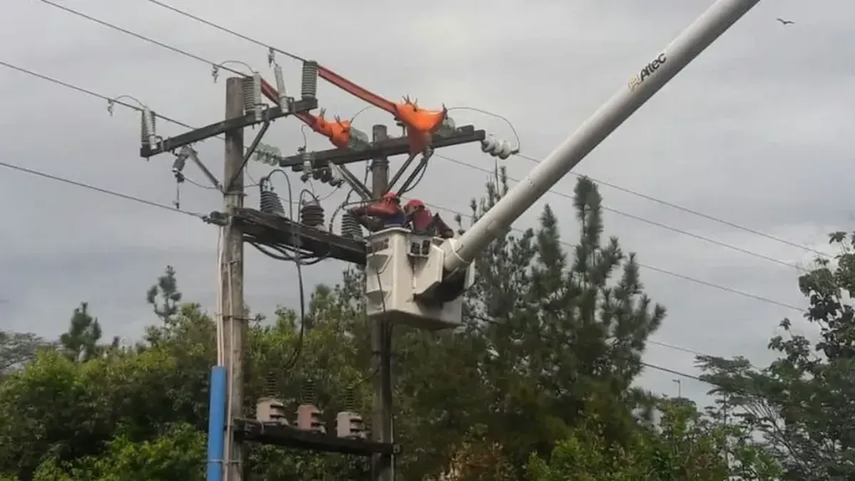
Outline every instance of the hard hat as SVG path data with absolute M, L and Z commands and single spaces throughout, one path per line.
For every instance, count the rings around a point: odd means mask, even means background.
M 382 197 L 383 200 L 391 202 L 396 202 L 396 203 L 400 202 L 400 200 L 397 193 L 392 191 L 388 191 L 390 192 L 385 193 Z
M 411 199 L 406 203 L 405 208 L 407 210 L 415 210 L 419 208 L 424 208 L 425 204 L 420 200 L 416 199 Z

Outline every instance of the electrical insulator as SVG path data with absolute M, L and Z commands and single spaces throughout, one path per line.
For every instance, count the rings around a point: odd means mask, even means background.
M 322 169 L 321 181 L 329 184 L 334 187 L 338 187 L 342 185 L 345 181 L 343 176 L 340 170 L 331 165 Z
M 312 153 L 303 148 L 301 152 L 302 158 L 303 173 L 301 176 L 301 181 L 305 182 L 312 176 L 314 172 L 314 168 L 312 160 Z
M 313 404 L 305 403 L 298 406 L 297 411 L 297 426 L 299 430 L 310 431 L 318 433 L 325 433 L 326 431 L 323 421 L 321 419 L 322 411 Z
M 273 423 L 283 425 L 289 425 L 285 411 L 284 403 L 277 399 L 270 397 L 266 397 L 259 400 L 256 406 L 256 420 L 262 423 Z
M 186 161 L 189 156 L 185 146 L 175 157 L 172 168 L 172 172 L 175 178 L 177 183 L 183 183 L 186 178 L 182 171 L 186 165 Z M 176 197 L 178 196 L 178 192 L 176 190 Z
M 318 201 L 314 200 L 309 201 L 304 201 L 301 207 L 300 214 L 300 223 L 304 225 L 318 229 L 324 229 L 324 210 Z
M 301 400 L 303 404 L 313 404 L 315 401 L 315 387 L 314 380 L 310 378 L 303 380 L 301 391 Z
M 141 137 L 143 144 L 149 145 L 149 148 L 154 149 L 158 147 L 158 140 L 156 132 L 155 117 L 154 115 L 148 107 L 143 107 L 142 111 L 141 132 Z
M 515 153 L 509 142 L 503 140 L 499 140 L 492 136 L 489 137 L 481 141 L 481 150 L 490 155 L 505 160 L 511 155 Z
M 437 135 L 448 137 L 453 135 L 457 130 L 455 121 L 447 115 L 444 119 L 437 132 Z
M 278 381 L 277 383 L 276 374 L 272 371 L 268 371 L 267 375 L 265 379 L 264 392 L 265 396 L 272 397 L 276 395 L 277 389 Z
M 318 71 L 318 64 L 314 61 L 303 61 L 302 73 L 301 96 L 304 100 L 316 98 L 317 91 Z
M 364 238 L 364 233 L 362 227 L 353 215 L 348 212 L 344 212 L 341 217 L 341 236 L 358 240 Z
M 287 95 L 287 91 L 283 73 L 281 66 L 277 65 L 274 66 L 274 72 L 275 78 L 278 94 L 278 104 L 282 112 L 289 112 L 289 99 Z
M 245 77 L 242 83 L 244 98 L 244 108 L 247 113 L 251 112 L 254 113 L 256 121 L 261 121 L 263 112 L 262 94 L 261 85 L 261 76 L 259 72 L 253 72 L 252 77 Z
M 351 150 L 359 150 L 364 149 L 372 145 L 368 135 L 364 132 L 351 126 L 350 129 L 350 139 L 347 147 Z
M 260 211 L 264 213 L 279 215 L 284 217 L 285 213 L 283 205 L 277 193 L 270 187 L 262 187 L 260 191 Z
M 172 172 L 178 177 L 181 176 L 186 165 L 186 161 L 189 155 L 186 151 L 182 150 L 175 156 L 172 168 Z
M 365 429 L 362 417 L 357 413 L 350 411 L 344 411 L 337 413 L 336 422 L 337 437 L 348 438 L 355 438 L 360 439 L 366 437 Z

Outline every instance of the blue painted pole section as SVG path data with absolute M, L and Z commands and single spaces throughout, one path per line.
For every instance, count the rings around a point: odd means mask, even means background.
M 224 464 L 223 460 L 225 439 L 227 372 L 225 366 L 214 366 L 211 371 L 210 384 L 210 401 L 209 412 L 207 481 L 222 481 Z

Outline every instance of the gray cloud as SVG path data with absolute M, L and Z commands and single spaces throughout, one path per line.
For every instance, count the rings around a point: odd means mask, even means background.
M 808 8 L 805 2 L 782 0 L 762 3 L 584 161 L 579 172 L 814 247 L 824 246 L 826 231 L 846 228 L 852 223 L 848 141 L 855 122 L 848 108 L 855 101 L 850 58 L 855 45 L 855 3 L 833 0 Z M 541 159 L 614 92 L 634 69 L 667 43 L 711 2 L 706 1 L 616 2 L 593 1 L 474 4 L 441 1 L 415 7 L 404 2 L 304 3 L 297 9 L 273 0 L 247 2 L 181 2 L 181 7 L 229 27 L 316 59 L 386 97 L 417 96 L 423 105 L 476 106 L 509 116 L 521 134 L 525 153 Z M 76 303 L 88 299 L 110 333 L 133 338 L 152 318 L 142 294 L 167 263 L 176 266 L 187 297 L 213 309 L 215 229 L 194 219 L 9 171 L 0 176 L 0 206 L 6 225 L 0 239 L 0 297 L 13 302 L 0 305 L 2 325 L 51 335 L 63 327 Z M 214 84 L 207 66 L 33 1 L 6 8 L 0 26 L 0 59 L 112 96 L 130 93 L 160 112 L 197 126 L 216 121 L 223 115 L 223 79 Z M 0 133 L 4 160 L 167 204 L 174 198 L 168 158 L 138 159 L 139 117 L 120 108 L 110 118 L 104 102 L 10 70 L 2 70 L 0 86 L 7 96 Z M 669 308 L 670 315 L 657 339 L 721 355 L 742 354 L 760 363 L 770 358 L 764 346 L 783 316 L 800 317 L 798 312 L 648 270 L 642 273 L 650 294 Z M 798 271 L 609 213 L 606 232 L 616 235 L 647 264 L 797 306 L 803 302 L 795 286 Z M 131 2 L 94 1 L 61 3 L 185 49 L 213 61 L 242 60 L 257 68 L 266 67 L 266 50 L 141 1 Z M 806 252 L 603 187 L 606 206 L 791 262 L 806 264 L 812 258 Z M 247 301 L 263 313 L 296 301 L 294 268 L 252 253 L 247 261 Z M 436 159 L 417 194 L 430 202 L 466 212 L 469 199 L 478 195 L 487 175 Z M 530 226 L 547 201 L 562 218 L 568 242 L 575 238 L 572 208 L 567 200 L 550 194 L 517 224 Z M 277 121 L 265 140 L 291 152 L 304 142 L 296 121 Z M 320 97 L 330 112 L 350 116 L 363 105 L 339 90 L 321 84 Z M 217 193 L 185 186 L 181 206 L 204 214 L 219 207 Z M 648 361 L 694 373 L 691 355 L 651 345 Z M 473 122 L 503 137 L 512 136 L 503 122 L 474 112 L 454 111 L 458 123 Z M 444 154 L 488 169 L 494 164 L 471 145 L 447 150 Z M 197 147 L 203 159 L 219 172 L 223 143 L 212 139 Z M 650 370 L 641 382 L 654 390 L 676 393 L 670 375 Z M 329 264 L 308 271 L 308 282 L 337 282 L 341 265 Z M 505 162 L 511 174 L 521 179 L 533 164 L 514 157 Z M 358 126 L 368 131 L 372 122 L 389 122 L 382 113 L 370 110 L 359 116 Z M 684 381 L 683 394 L 700 396 L 707 388 Z M 296 83 L 300 66 L 282 59 L 288 75 Z M 571 192 L 576 178 L 569 175 L 556 188 Z M 773 20 L 779 15 L 797 22 L 786 29 Z M 323 140 L 309 136 L 310 148 L 327 148 Z M 177 134 L 182 128 L 160 125 L 164 134 Z M 258 202 L 252 189 L 246 202 Z M 255 178 L 265 170 L 252 166 Z

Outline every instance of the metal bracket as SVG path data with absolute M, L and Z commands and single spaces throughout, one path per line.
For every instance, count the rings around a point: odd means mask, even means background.
M 335 149 L 315 152 L 313 163 L 314 168 L 323 168 L 332 162 L 339 165 L 404 154 L 409 152 L 409 145 L 407 137 L 399 137 L 372 143 L 367 148 L 359 150 Z M 443 135 L 436 134 L 433 138 L 432 143 L 433 149 L 475 142 L 479 142 L 485 138 L 486 134 L 484 130 L 476 130 L 472 125 L 458 127 L 455 132 Z M 303 161 L 301 155 L 294 155 L 280 159 L 279 166 L 283 168 L 289 168 L 298 172 L 303 170 Z
M 338 171 L 344 179 L 363 200 L 369 200 L 373 198 L 371 192 L 345 165 L 329 164 L 330 168 Z
M 225 120 L 160 141 L 158 148 L 151 148 L 147 145 L 143 145 L 140 150 L 140 157 L 148 158 L 161 153 L 173 151 L 183 146 L 191 144 L 216 136 L 223 134 L 228 131 L 254 125 L 259 123 L 272 121 L 278 118 L 308 111 L 317 108 L 317 99 L 312 98 L 295 101 L 290 104 L 287 112 L 276 106 L 272 107 L 264 111 L 260 120 L 256 119 L 255 113 L 248 113 L 243 116 Z
M 179 152 L 179 155 L 185 155 L 190 158 L 209 180 L 215 188 L 222 191 L 223 189 L 222 185 L 216 177 L 201 161 L 198 156 L 198 154 L 192 146 L 186 145 L 188 146 L 183 146 Z
M 419 163 L 404 182 L 397 193 L 400 197 L 409 189 L 413 188 L 412 185 L 416 178 L 421 174 L 422 174 L 427 167 L 427 163 L 433 154 L 433 149 L 427 148 Z M 398 173 L 402 173 L 404 168 L 403 168 Z M 390 185 L 389 190 L 393 187 Z
M 406 169 L 408 169 L 411 164 L 414 160 L 417 154 L 414 153 L 409 155 L 405 162 L 403 164 L 393 176 L 388 183 L 387 192 L 392 190 L 393 187 L 401 177 Z
M 230 191 L 235 180 L 245 168 L 258 146 L 261 140 L 266 133 L 270 125 L 270 120 L 266 120 L 257 133 L 254 139 L 245 153 L 240 169 L 236 172 L 233 175 L 226 185 L 226 192 Z

